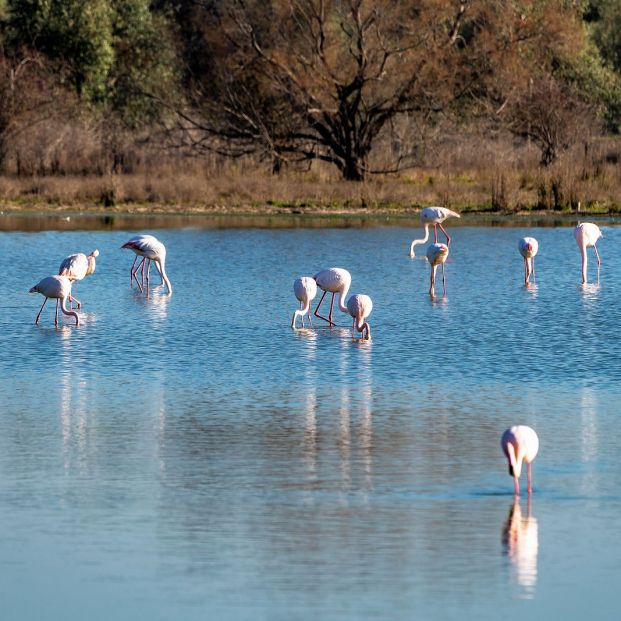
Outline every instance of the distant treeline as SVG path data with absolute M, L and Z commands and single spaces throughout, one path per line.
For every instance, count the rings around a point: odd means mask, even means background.
M 618 133 L 621 125 L 621 1 L 613 0 L 157 0 L 0 0 L 0 172 L 6 174 L 102 174 L 131 172 L 133 152 L 149 147 L 155 159 L 175 153 L 186 157 L 253 158 L 274 172 L 297 170 L 322 161 L 346 180 L 364 180 L 377 173 L 393 173 L 430 163 L 430 144 L 439 139 L 451 142 L 476 125 L 482 136 L 511 136 L 536 148 L 540 167 L 548 167 L 573 146 L 587 151 L 599 136 Z

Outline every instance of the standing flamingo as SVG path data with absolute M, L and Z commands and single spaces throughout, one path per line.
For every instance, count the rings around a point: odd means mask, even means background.
M 61 306 L 62 312 L 66 315 L 75 317 L 77 327 L 79 324 L 79 318 L 76 312 L 68 309 L 66 305 L 71 293 L 71 289 L 72 285 L 71 281 L 68 277 L 59 275 L 53 275 L 43 279 L 29 290 L 29 293 L 39 292 L 46 297 L 35 320 L 35 324 L 38 324 L 43 308 L 49 298 L 54 298 L 61 301 Z M 58 326 L 58 308 L 56 308 L 55 325 Z
M 426 255 L 431 267 L 430 282 L 430 287 L 429 292 L 430 296 L 435 296 L 435 277 L 437 266 L 441 264 L 442 268 L 443 294 L 446 295 L 446 290 L 445 269 L 444 265 L 447 259 L 449 253 L 449 249 L 447 245 L 439 243 L 429 244 L 426 251 Z
M 361 294 L 355 294 L 350 297 L 347 302 L 347 310 L 353 319 L 352 326 L 352 337 L 354 334 L 354 328 L 362 334 L 363 339 L 370 340 L 371 336 L 370 326 L 366 320 L 369 315 L 371 314 L 373 306 L 371 298 L 367 295 Z M 366 336 L 365 338 L 364 331 L 366 327 Z
M 425 243 L 429 237 L 429 226 L 434 225 L 434 242 L 438 243 L 437 227 L 439 226 L 445 235 L 447 241 L 447 245 L 450 246 L 451 238 L 441 223 L 449 217 L 455 217 L 460 218 L 460 214 L 447 208 L 439 207 L 426 207 L 420 213 L 420 219 L 425 229 L 425 238 L 412 241 L 410 251 L 410 257 L 415 257 L 414 249 L 415 245 Z
M 310 277 L 300 277 L 295 280 L 293 287 L 295 296 L 300 302 L 300 309 L 295 311 L 292 318 L 291 327 L 295 328 L 296 319 L 299 314 L 302 318 L 302 327 L 304 327 L 304 315 L 308 313 L 308 319 L 311 326 L 312 327 L 310 308 L 311 301 L 316 297 L 317 291 L 317 285 L 314 279 Z
M 129 248 L 137 255 L 130 271 L 130 283 L 134 278 L 141 292 L 143 290 L 145 261 L 147 269 L 146 276 L 146 280 L 147 292 L 149 287 L 149 278 L 150 262 L 154 261 L 162 280 L 162 284 L 166 284 L 168 294 L 172 294 L 172 287 L 165 271 L 166 249 L 163 243 L 151 235 L 139 235 L 132 238 L 120 247 L 123 248 Z M 137 269 L 141 269 L 142 285 L 138 280 L 136 276 Z M 143 257 L 139 264 L 134 268 L 139 255 Z
M 331 325 L 335 325 L 332 319 L 332 313 L 335 293 L 339 293 L 338 305 L 340 310 L 345 313 L 349 313 L 344 301 L 351 284 L 351 275 L 347 270 L 340 268 L 329 268 L 320 271 L 313 277 L 316 282 L 318 287 L 324 292 L 314 312 L 315 316 L 328 321 Z M 325 296 L 328 292 L 332 293 L 329 315 L 328 318 L 321 316 L 318 311 Z
M 531 464 L 537 454 L 539 446 L 539 440 L 535 431 L 530 427 L 522 425 L 518 425 L 507 429 L 503 434 L 501 440 L 501 445 L 504 453 L 508 460 L 509 466 L 509 473 L 514 479 L 514 484 L 515 494 L 519 495 L 520 491 L 519 484 L 519 479 L 521 472 L 522 462 L 526 462 L 527 466 L 528 486 L 527 490 L 530 495 L 532 490 Z
M 530 274 L 532 274 L 533 278 L 533 282 L 535 282 L 534 258 L 538 251 L 538 243 L 536 239 L 532 237 L 523 237 L 518 242 L 518 247 L 520 254 L 524 257 L 525 281 L 525 286 L 529 285 Z
M 97 249 L 87 256 L 82 253 L 78 253 L 70 255 L 63 260 L 59 268 L 58 274 L 69 278 L 72 282 L 83 279 L 94 272 L 96 267 L 96 257 L 100 256 Z M 81 302 L 70 295 L 69 298 L 70 304 L 75 301 L 79 310 L 81 307 Z M 57 307 L 59 302 L 57 299 Z
M 574 230 L 574 236 L 581 252 L 582 260 L 582 283 L 587 284 L 587 248 L 592 245 L 596 254 L 598 269 L 598 281 L 599 279 L 600 257 L 595 243 L 603 236 L 601 230 L 596 224 L 590 223 L 581 223 L 576 226 Z

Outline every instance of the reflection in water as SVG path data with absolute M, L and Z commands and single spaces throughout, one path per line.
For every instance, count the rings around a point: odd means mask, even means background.
M 171 295 L 167 293 L 165 285 L 157 285 L 154 287 L 150 287 L 146 296 L 137 290 L 136 290 L 134 298 L 137 302 L 145 307 L 148 319 L 156 320 L 159 322 L 164 321 L 168 315 L 168 309 L 171 298 Z
M 592 387 L 583 387 L 580 393 L 580 404 L 581 426 L 580 432 L 582 461 L 586 464 L 596 461 L 598 456 L 598 428 L 597 421 L 598 401 L 596 393 Z M 593 493 L 594 476 L 588 476 L 586 477 L 581 477 L 582 484 L 589 488 L 582 491 L 587 494 Z
M 601 289 L 599 282 L 599 271 L 597 283 L 586 283 L 579 286 L 581 290 L 583 299 L 586 302 L 590 301 L 595 300 L 599 297 Z
M 522 287 L 526 293 L 530 294 L 530 299 L 535 300 L 538 298 L 538 285 L 535 283 L 529 283 L 525 285 L 522 285 Z
M 63 348 L 60 360 L 60 418 L 63 452 L 63 463 L 66 474 L 71 470 L 74 456 L 79 475 L 84 475 L 88 465 L 87 428 L 87 399 L 86 395 L 87 383 L 83 375 L 83 368 L 82 361 L 73 355 L 72 329 L 68 326 L 63 326 L 60 333 Z
M 522 516 L 519 497 L 515 496 L 513 501 L 503 531 L 503 552 L 509 558 L 512 581 L 516 582 L 522 589 L 521 596 L 526 599 L 533 599 L 537 578 L 538 532 L 538 526 L 536 518 L 532 516 L 532 501 L 529 495 L 527 503 L 527 517 Z

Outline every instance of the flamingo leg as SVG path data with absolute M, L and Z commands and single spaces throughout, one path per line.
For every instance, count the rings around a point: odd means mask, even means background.
M 55 326 L 58 326 L 58 305 L 56 306 L 55 321 Z
M 446 230 L 442 225 L 441 223 L 438 223 L 438 225 L 442 231 L 445 235 L 447 240 L 447 246 L 450 246 L 451 240 L 451 239 Z M 437 242 L 437 233 L 436 235 L 436 244 Z
M 133 286 L 134 270 L 135 265 L 137 260 L 138 260 L 138 255 L 136 255 L 132 266 L 130 269 L 130 287 L 132 287 Z
M 536 282 L 535 268 L 534 261 L 534 257 L 532 257 L 531 260 L 531 271 L 533 278 L 533 282 Z
M 332 324 L 331 320 L 319 314 L 319 309 L 327 292 L 325 290 L 314 312 L 314 315 Z
M 438 224 L 434 224 L 434 240 L 436 244 L 438 242 L 437 225 Z
M 332 320 L 332 316 L 334 300 L 335 295 L 336 294 L 332 293 L 329 315 L 329 321 L 331 325 L 335 325 L 333 321 Z
M 138 265 L 132 273 L 132 277 L 135 279 L 140 291 L 142 292 L 143 290 L 142 284 L 139 282 L 136 275 L 139 269 L 144 265 L 145 258 L 144 256 Z M 137 256 L 135 262 L 136 261 L 138 257 Z
M 599 267 L 601 262 L 600 263 L 600 258 L 596 245 L 593 246 L 596 255 L 598 267 Z
M 532 494 L 532 480 L 531 463 L 527 463 L 527 468 L 528 486 L 527 488 L 528 494 Z
M 74 300 L 76 303 L 77 308 L 80 309 L 81 307 L 81 303 L 78 299 L 73 297 L 70 295 L 69 294 L 70 308 L 71 310 L 72 308 L 72 304 Z
M 149 288 L 150 278 L 150 274 L 151 260 L 147 258 L 146 282 L 146 288 L 148 293 Z
M 521 495 L 520 494 L 520 490 L 519 481 L 517 477 L 517 476 L 514 475 L 514 494 L 517 496 Z
M 443 262 L 442 267 L 442 272 L 443 290 L 443 295 L 446 296 L 446 287 L 445 270 L 445 266 Z
M 301 318 L 302 328 L 306 327 L 304 325 L 304 315 L 301 315 Z M 300 300 L 300 311 L 303 308 L 303 304 Z
M 432 264 L 431 268 L 430 279 L 430 284 L 429 295 L 434 296 L 435 275 L 436 266 Z
M 143 261 L 141 263 L 142 267 L 141 268 L 141 281 L 143 288 L 145 284 L 145 275 L 144 273 L 145 267 L 147 264 L 148 259 L 144 258 L 143 257 Z
M 524 257 L 524 282 L 526 287 L 528 284 L 528 268 L 527 259 L 528 258 Z
M 45 298 L 45 299 L 36 318 L 35 323 L 36 324 L 38 324 L 42 311 L 48 299 L 49 298 Z

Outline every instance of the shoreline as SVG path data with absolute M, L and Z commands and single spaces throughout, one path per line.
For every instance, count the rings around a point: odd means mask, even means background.
M 38 204 L 24 205 L 0 203 L 0 231 L 30 231 L 56 229 L 63 230 L 87 230 L 141 228 L 181 228 L 188 227 L 211 228 L 356 228 L 390 226 L 420 227 L 419 207 L 368 208 L 364 207 L 330 208 L 268 205 L 262 206 L 178 206 L 158 204 L 126 204 L 109 207 L 94 204 L 86 206 Z M 601 223 L 614 224 L 621 222 L 621 215 L 607 211 L 547 211 L 543 210 L 501 211 L 471 208 L 462 210 L 460 219 L 451 219 L 451 226 L 504 226 L 509 227 L 532 226 L 570 226 L 580 221 L 594 220 Z

